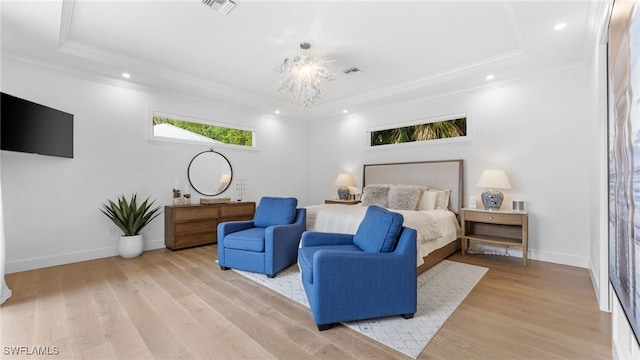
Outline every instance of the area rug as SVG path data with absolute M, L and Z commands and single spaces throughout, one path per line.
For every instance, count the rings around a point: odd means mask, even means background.
M 398 316 L 342 323 L 346 326 L 413 358 L 417 358 L 449 317 L 484 275 L 488 269 L 483 267 L 444 260 L 418 276 L 418 309 L 413 319 L 404 319 Z M 299 267 L 295 264 L 277 274 L 275 278 L 268 278 L 263 274 L 235 270 L 240 274 L 285 296 L 309 308 L 309 306 L 300 277 Z

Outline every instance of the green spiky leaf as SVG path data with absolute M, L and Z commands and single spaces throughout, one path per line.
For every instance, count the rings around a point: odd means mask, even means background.
M 118 199 L 117 204 L 109 199 L 108 203 L 102 204 L 100 211 L 108 217 L 123 233 L 123 235 L 128 236 L 138 235 L 142 229 L 160 214 L 161 206 L 153 207 L 154 201 L 149 202 L 149 198 L 145 199 L 139 206 L 137 202 L 137 194 L 132 194 L 129 200 L 122 194 Z

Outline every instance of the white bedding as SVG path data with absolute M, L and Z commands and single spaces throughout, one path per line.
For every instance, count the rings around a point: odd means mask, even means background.
M 459 238 L 460 226 L 454 213 L 446 210 L 428 210 L 417 211 L 388 209 L 404 216 L 404 226 L 417 230 L 417 266 L 422 265 L 424 256 Z M 367 206 L 334 204 L 325 204 L 307 206 L 307 230 L 314 231 L 351 234 L 355 233 L 366 212 Z

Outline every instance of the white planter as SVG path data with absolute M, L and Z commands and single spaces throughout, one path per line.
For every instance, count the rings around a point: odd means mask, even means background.
M 121 236 L 119 242 L 118 248 L 119 254 L 122 258 L 131 258 L 139 256 L 143 251 L 144 247 L 144 243 L 142 235 L 136 235 L 132 236 Z

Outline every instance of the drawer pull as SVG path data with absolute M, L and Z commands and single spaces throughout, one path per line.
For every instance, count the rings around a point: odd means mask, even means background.
M 493 217 L 491 216 L 489 216 L 489 220 L 493 220 Z

